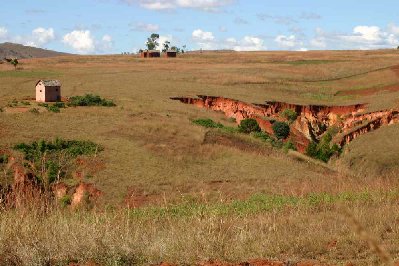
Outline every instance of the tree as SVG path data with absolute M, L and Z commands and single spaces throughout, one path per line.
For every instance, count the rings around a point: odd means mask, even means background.
M 284 122 L 281 122 L 277 121 L 273 124 L 272 128 L 276 137 L 279 139 L 285 139 L 289 136 L 290 132 L 290 128 L 288 124 Z
M 10 63 L 14 66 L 15 70 L 17 70 L 17 66 L 19 63 L 17 59 L 15 58 L 16 59 L 12 59 Z
M 399 51 L 399 46 L 397 48 Z
M 239 128 L 240 132 L 246 133 L 248 134 L 252 132 L 260 132 L 261 130 L 258 123 L 255 119 L 251 118 L 247 119 L 243 119 L 240 123 Z
M 147 39 L 146 45 L 148 50 L 153 50 L 159 46 L 158 39 L 159 41 L 159 34 L 154 33 L 148 38 Z
M 165 41 L 163 45 L 162 53 L 163 52 L 167 52 L 170 48 L 170 42 L 169 41 Z

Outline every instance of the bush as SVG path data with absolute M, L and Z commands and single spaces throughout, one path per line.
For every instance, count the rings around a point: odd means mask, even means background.
M 100 146 L 90 141 L 65 140 L 61 139 L 57 139 L 54 141 L 48 141 L 42 140 L 33 142 L 28 144 L 22 143 L 15 145 L 14 149 L 23 153 L 25 160 L 29 162 L 25 165 L 29 166 L 34 173 L 38 181 L 47 186 L 55 181 L 59 177 L 61 178 L 66 176 L 67 168 L 73 166 L 78 156 L 87 155 L 92 155 L 103 150 Z
M 294 110 L 290 109 L 285 109 L 285 110 L 281 112 L 281 115 L 286 119 L 291 122 L 293 122 L 297 119 L 298 115 Z
M 111 100 L 108 100 L 104 99 L 97 95 L 89 94 L 87 94 L 83 96 L 74 96 L 69 99 L 69 101 L 68 105 L 71 106 L 99 106 L 112 107 L 117 105 Z
M 63 102 L 57 102 L 53 105 L 59 108 L 65 108 L 65 103 Z
M 225 127 L 220 123 L 217 123 L 215 122 L 211 119 L 197 119 L 192 121 L 194 122 L 192 123 L 208 128 L 221 128 Z
M 339 146 L 336 144 L 331 145 L 332 137 L 331 133 L 327 132 L 323 136 L 318 144 L 314 142 L 311 142 L 308 146 L 306 150 L 306 154 L 311 157 L 318 159 L 325 162 L 328 162 L 331 157 L 335 154 L 340 153 L 341 150 Z
M 272 128 L 275 135 L 278 139 L 285 139 L 289 136 L 290 130 L 290 128 L 288 124 L 284 122 L 281 122 L 277 121 L 273 124 Z
M 47 109 L 49 112 L 60 113 L 60 108 L 55 105 L 51 105 L 47 107 Z
M 292 140 L 288 141 L 284 143 L 282 149 L 283 147 L 284 152 L 289 152 L 287 151 L 292 150 L 296 151 L 297 150 L 296 147 L 292 141 L 290 141 Z
M 250 118 L 248 119 L 244 119 L 240 122 L 239 129 L 240 132 L 250 134 L 248 133 L 255 132 L 261 132 L 261 127 L 260 129 L 258 122 L 254 119 Z

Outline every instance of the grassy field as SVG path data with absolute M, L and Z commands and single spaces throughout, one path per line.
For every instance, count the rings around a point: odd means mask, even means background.
M 97 175 L 86 178 L 103 192 L 99 208 L 106 206 L 108 211 L 70 213 L 58 210 L 45 214 L 30 212 L 2 212 L 0 222 L 0 256 L 24 265 L 43 265 L 52 259 L 65 263 L 69 260 L 83 261 L 93 259 L 107 265 L 151 264 L 166 261 L 189 264 L 210 259 L 238 262 L 253 258 L 273 258 L 283 260 L 313 259 L 331 263 L 355 262 L 359 265 L 382 264 L 378 256 L 356 230 L 352 220 L 346 213 L 350 211 L 369 234 L 385 247 L 394 260 L 399 258 L 397 247 L 398 232 L 397 213 L 399 158 L 399 125 L 387 126 L 360 137 L 347 146 L 340 157 L 334 159 L 325 167 L 290 156 L 262 142 L 238 133 L 227 133 L 238 145 L 226 145 L 203 143 L 208 130 L 191 123 L 194 118 L 209 118 L 230 126 L 235 124 L 220 114 L 169 100 L 175 96 L 215 95 L 256 103 L 273 100 L 304 104 L 338 104 L 368 103 L 368 111 L 399 107 L 399 52 L 395 50 L 375 51 L 343 51 L 220 53 L 186 54 L 176 59 L 142 59 L 131 56 L 73 56 L 20 60 L 23 70 L 15 71 L 8 65 L 0 65 L 0 107 L 6 107 L 10 102 L 34 97 L 34 87 L 38 79 L 56 78 L 61 80 L 63 97 L 93 93 L 115 101 L 116 107 L 79 107 L 62 109 L 60 113 L 0 112 L 0 147 L 6 148 L 22 142 L 60 137 L 66 139 L 90 140 L 103 146 L 104 150 L 99 156 L 106 166 Z M 122 208 L 127 195 L 141 208 L 128 211 Z

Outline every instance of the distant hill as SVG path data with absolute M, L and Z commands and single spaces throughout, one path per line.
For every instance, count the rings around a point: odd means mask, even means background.
M 21 45 L 22 44 L 18 44 L 6 42 L 7 43 L 4 43 L 0 44 L 0 59 L 2 59 L 6 57 L 13 58 L 23 59 L 26 58 L 36 58 L 53 57 L 55 56 L 70 55 L 68 54 L 39 48 Z

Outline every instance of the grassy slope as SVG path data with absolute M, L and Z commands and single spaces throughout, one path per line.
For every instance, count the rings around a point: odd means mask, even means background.
M 130 189 L 140 195 L 145 195 L 154 202 L 171 203 L 193 197 L 202 202 L 213 202 L 247 198 L 256 193 L 275 195 L 305 197 L 311 193 L 360 193 L 364 191 L 380 191 L 397 185 L 397 179 L 371 176 L 397 171 L 398 149 L 393 149 L 399 142 L 395 137 L 399 129 L 396 125 L 376 131 L 353 142 L 338 163 L 342 170 L 350 169 L 357 170 L 361 165 L 366 177 L 359 178 L 342 175 L 305 163 L 296 161 L 276 151 L 271 151 L 269 155 L 255 152 L 245 152 L 229 147 L 202 143 L 206 131 L 190 122 L 194 118 L 210 117 L 225 124 L 232 124 L 220 114 L 210 112 L 168 100 L 172 96 L 205 94 L 225 96 L 247 101 L 261 103 L 266 100 L 278 100 L 298 103 L 343 104 L 362 102 L 370 102 L 370 109 L 388 108 L 397 105 L 398 92 L 381 92 L 377 95 L 368 96 L 354 95 L 340 95 L 340 91 L 366 89 L 399 83 L 399 77 L 387 67 L 397 64 L 399 55 L 398 51 L 354 52 L 310 52 L 304 53 L 278 52 L 256 53 L 186 55 L 175 60 L 144 60 L 127 56 L 69 57 L 23 60 L 21 65 L 25 70 L 16 73 L 7 65 L 0 65 L 0 107 L 15 99 L 34 96 L 34 83 L 40 78 L 59 78 L 63 82 L 63 96 L 79 95 L 90 92 L 114 99 L 118 106 L 114 108 L 70 108 L 58 114 L 10 114 L 0 113 L 0 145 L 9 145 L 34 139 L 62 137 L 73 139 L 89 139 L 103 145 L 106 149 L 101 155 L 107 164 L 106 169 L 90 180 L 105 192 L 104 203 L 119 204 Z M 281 244 L 281 250 L 271 249 L 270 254 L 260 252 L 266 248 L 259 246 L 259 252 L 252 252 L 251 256 L 268 256 L 286 251 L 288 257 L 323 258 L 322 252 L 318 251 L 322 244 L 331 240 L 324 234 L 310 234 L 323 228 L 338 229 L 340 222 L 329 210 L 297 212 L 295 208 L 287 212 L 276 212 L 278 224 L 288 220 L 293 232 L 278 231 L 280 237 L 270 239 L 271 243 L 284 243 L 296 246 L 291 253 Z M 238 220 L 232 213 L 227 222 L 246 228 L 245 234 L 258 236 L 253 243 L 258 243 L 269 227 L 269 222 L 276 225 L 268 215 L 258 214 L 248 220 Z M 361 218 L 366 213 L 390 209 L 389 204 L 380 210 L 375 205 L 385 198 L 377 196 L 374 205 L 355 204 L 350 207 L 359 211 Z M 188 241 L 189 225 L 192 221 L 181 220 L 182 226 L 170 232 L 182 232 L 182 245 Z M 372 226 L 372 232 L 378 234 L 383 227 L 377 215 L 366 224 Z M 231 260 L 242 257 L 245 251 L 238 249 L 225 257 Z M 337 252 L 326 258 L 336 260 L 351 257 L 355 252 L 341 255 Z M 262 230 L 246 225 L 246 221 L 252 224 L 264 221 L 268 220 Z M 371 261 L 375 258 L 366 253 L 359 260 Z M 214 254 L 214 258 L 223 258 L 224 249 Z M 213 226 L 211 214 L 204 226 Z M 298 225 L 296 221 L 309 225 L 303 235 L 305 228 Z M 176 248 L 171 258 L 184 250 Z M 144 256 L 159 259 L 149 253 L 143 252 Z M 345 238 L 344 243 L 354 242 L 353 238 Z M 335 236 L 342 237 L 348 232 L 339 232 Z M 161 236 L 152 242 L 165 241 Z M 131 234 L 140 235 L 142 231 L 132 231 Z M 232 236 L 220 234 L 227 240 Z M 357 245 L 355 249 L 361 249 L 366 247 Z M 291 235 L 299 235 L 290 241 Z M 171 238 L 166 231 L 164 237 Z M 357 158 L 362 153 L 362 161 Z

